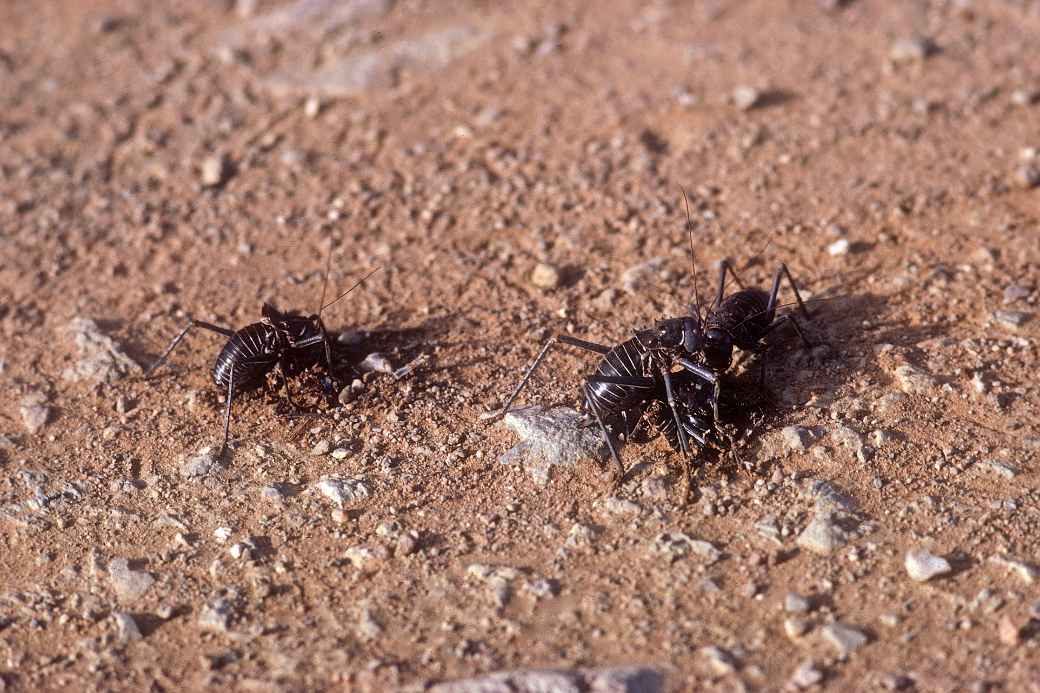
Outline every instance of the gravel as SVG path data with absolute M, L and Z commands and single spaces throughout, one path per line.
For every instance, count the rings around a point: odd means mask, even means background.
M 784 606 L 784 610 L 789 613 L 807 613 L 810 609 L 810 603 L 808 599 L 794 592 L 789 592 L 785 597 Z
M 993 317 L 995 321 L 1008 327 L 1015 328 L 1021 327 L 1024 324 L 1031 318 L 1031 313 L 1023 311 L 1001 309 L 993 311 Z
M 934 555 L 924 549 L 913 549 L 906 553 L 904 564 L 907 572 L 912 579 L 919 582 L 924 582 L 936 577 L 951 573 L 952 567 L 946 559 Z

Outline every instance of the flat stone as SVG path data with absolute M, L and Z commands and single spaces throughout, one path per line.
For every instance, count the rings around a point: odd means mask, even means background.
M 127 356 L 116 342 L 101 332 L 94 320 L 78 317 L 70 321 L 64 329 L 65 335 L 71 338 L 78 351 L 79 359 L 73 366 L 64 370 L 61 377 L 72 382 L 86 381 L 111 383 L 131 375 L 138 375 L 142 373 L 142 369 L 134 360 Z
M 696 540 L 681 532 L 665 532 L 658 535 L 653 541 L 652 548 L 655 553 L 667 556 L 673 561 L 692 554 L 704 559 L 709 564 L 716 562 L 721 558 L 721 552 L 709 542 L 701 540 Z
M 208 602 L 201 608 L 197 621 L 200 628 L 220 633 L 227 633 L 235 614 L 234 604 L 228 599 L 221 597 Z
M 846 657 L 869 642 L 867 635 L 856 628 L 840 622 L 836 622 L 824 626 L 820 631 L 823 639 L 836 649 L 840 657 Z
M 126 643 L 142 639 L 142 634 L 136 622 L 130 613 L 116 611 L 112 613 L 111 617 L 116 627 L 117 637 L 120 642 Z
M 370 491 L 366 483 L 363 479 L 327 476 L 321 478 L 313 487 L 316 491 L 327 498 L 341 508 L 346 504 L 370 497 Z
M 781 431 L 781 435 L 787 448 L 794 451 L 804 451 L 811 442 L 812 438 L 810 431 L 803 426 L 785 426 Z
M 1012 479 L 1017 476 L 1018 470 L 1012 466 L 997 460 L 984 460 L 977 463 L 979 467 L 987 471 L 994 473 L 1007 479 Z
M 896 368 L 894 373 L 897 381 L 904 393 L 921 395 L 925 394 L 929 394 L 934 391 L 937 385 L 935 379 L 930 375 L 908 364 L 904 364 Z
M 575 467 L 581 460 L 605 461 L 609 453 L 598 427 L 578 427 L 584 418 L 572 408 L 560 407 L 548 410 L 535 406 L 509 411 L 504 418 L 505 424 L 515 431 L 521 439 L 519 443 L 498 458 L 501 464 L 516 464 L 525 468 L 536 482 L 543 485 L 548 482 L 550 471 L 553 466 Z
M 112 585 L 118 599 L 123 602 L 131 602 L 139 598 L 154 584 L 155 580 L 148 572 L 129 569 L 129 560 L 125 558 L 113 558 L 109 564 L 109 574 Z
M 924 582 L 938 576 L 946 575 L 952 571 L 951 565 L 946 559 L 934 555 L 924 549 L 914 549 L 907 552 L 904 563 L 906 571 L 913 580 L 920 582 Z
M 402 75 L 434 72 L 475 50 L 488 40 L 490 34 L 470 24 L 457 24 L 438 28 L 408 39 L 380 43 L 372 50 L 355 52 L 324 64 L 316 70 L 307 65 L 284 71 L 264 80 L 265 85 L 280 94 L 314 93 L 336 96 L 351 96 L 370 90 L 391 88 L 399 84 Z
M 428 693 L 665 693 L 665 678 L 662 670 L 643 666 L 631 666 L 597 669 L 560 670 L 556 669 L 536 669 L 494 673 L 474 678 L 437 684 L 427 689 Z
M 180 467 L 180 472 L 183 477 L 190 479 L 197 479 L 207 477 L 223 471 L 224 467 L 215 456 L 210 448 L 206 447 L 193 456 L 185 458 Z
M 37 392 L 32 392 L 22 397 L 19 404 L 19 409 L 23 424 L 30 434 L 34 435 L 40 431 L 46 424 L 50 416 L 50 408 L 46 403 L 46 397 L 43 393 Z
M 1031 313 L 1023 311 L 1000 309 L 993 311 L 993 318 L 998 322 L 1008 327 L 1017 328 L 1026 323 L 1031 318 Z
M 822 555 L 829 555 L 847 543 L 846 533 L 835 523 L 832 513 L 815 513 L 813 518 L 796 540 L 798 546 L 809 551 Z
M 362 372 L 393 373 L 394 368 L 388 357 L 379 352 L 374 352 L 367 355 L 360 363 L 358 367 Z

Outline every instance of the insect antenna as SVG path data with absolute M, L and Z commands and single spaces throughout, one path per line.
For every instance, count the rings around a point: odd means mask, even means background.
M 324 309 L 329 307 L 336 303 L 347 295 L 359 286 L 371 276 L 382 269 L 382 267 L 377 267 L 363 277 L 347 290 L 342 293 L 333 300 L 327 304 L 322 305 L 319 310 L 319 316 Z
M 331 264 L 333 248 L 332 238 L 329 238 L 329 249 L 327 254 L 326 269 L 319 306 L 318 315 L 320 315 L 323 309 L 331 272 Z
M 684 188 L 680 187 L 684 201 L 687 219 L 687 227 L 691 258 L 691 265 L 693 280 L 694 306 L 697 318 L 701 320 L 701 311 L 699 297 L 695 258 L 695 248 L 692 222 L 687 194 Z

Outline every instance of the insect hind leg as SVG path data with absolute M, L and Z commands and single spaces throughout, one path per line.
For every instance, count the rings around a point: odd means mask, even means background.
M 599 427 L 606 442 L 615 467 L 612 483 L 612 488 L 615 490 L 620 487 L 624 478 L 624 468 L 615 444 L 594 403 L 589 385 L 586 382 L 584 389 L 586 405 Z
M 507 413 L 510 407 L 546 356 L 552 347 L 559 342 L 597 353 L 606 354 L 610 352 L 610 348 L 605 346 L 565 335 L 558 335 L 549 339 L 529 366 L 524 375 L 516 387 L 499 410 L 487 413 L 481 416 L 482 420 L 491 421 L 496 420 Z
M 722 302 L 724 296 L 726 276 L 727 272 L 733 276 L 734 280 L 742 290 L 745 288 L 743 283 L 732 266 L 729 261 L 724 259 L 720 263 L 718 285 L 715 300 L 713 305 L 713 309 L 718 309 Z
M 235 332 L 229 329 L 220 327 L 207 322 L 191 319 L 190 321 L 172 341 L 156 362 L 144 372 L 143 378 L 147 378 L 155 371 L 165 363 L 173 351 L 179 344 L 193 327 L 198 327 L 212 331 L 223 335 L 229 338 L 234 337 Z
M 766 314 L 770 322 L 773 322 L 775 315 L 781 280 L 785 275 L 795 296 L 800 311 L 806 320 L 812 320 L 812 315 L 801 297 L 795 282 L 785 263 L 781 263 L 775 274 L 766 309 Z

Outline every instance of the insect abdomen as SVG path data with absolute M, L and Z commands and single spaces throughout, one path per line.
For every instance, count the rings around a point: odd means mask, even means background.
M 236 332 L 228 341 L 216 359 L 213 370 L 213 377 L 216 384 L 226 391 L 232 371 L 234 373 L 233 394 L 257 386 L 277 362 L 276 333 L 272 327 L 263 323 L 253 323 Z
M 746 289 L 727 296 L 718 308 L 709 315 L 705 323 L 706 329 L 718 328 L 728 332 L 732 335 L 735 345 L 742 349 L 750 349 L 756 345 L 769 325 L 770 321 L 766 311 L 768 305 L 769 295 L 760 289 Z

